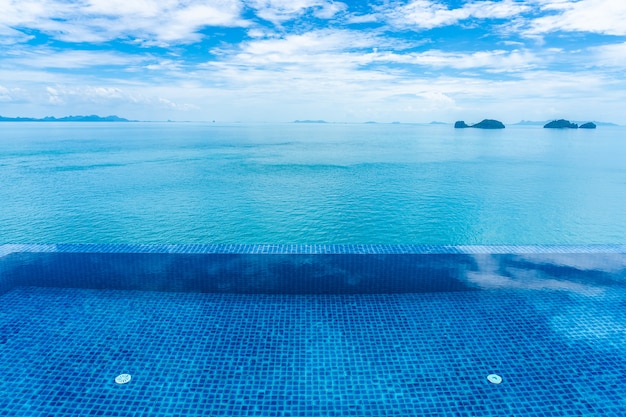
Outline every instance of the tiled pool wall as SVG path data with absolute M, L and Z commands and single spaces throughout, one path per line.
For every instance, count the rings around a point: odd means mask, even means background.
M 217 245 L 213 246 L 153 245 L 0 245 L 0 370 L 0 416 L 61 417 L 96 415 L 125 417 L 278 416 L 306 417 L 315 416 L 403 417 L 408 416 L 596 416 L 619 417 L 626 415 L 626 309 L 626 246 L 540 246 L 494 247 Z M 114 377 L 123 373 L 132 375 L 132 382 L 118 386 Z M 499 374 L 504 382 L 493 385 L 486 376 Z
M 489 289 L 526 288 L 582 289 L 595 286 L 626 285 L 626 245 L 564 246 L 428 246 L 406 245 L 87 245 L 0 245 L 0 294 L 20 286 L 185 292 L 292 294 L 359 294 L 470 291 Z

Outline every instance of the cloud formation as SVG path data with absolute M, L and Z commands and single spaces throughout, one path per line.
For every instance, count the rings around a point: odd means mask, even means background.
M 626 51 L 626 3 L 603 0 L 478 0 L 456 1 L 432 0 L 378 0 L 373 2 L 318 0 L 67 0 L 0 0 L 3 12 L 0 16 L 0 114 L 27 110 L 35 115 L 85 102 L 114 114 L 122 104 L 134 119 L 163 118 L 205 119 L 212 112 L 231 120 L 242 118 L 285 120 L 295 118 L 330 118 L 355 122 L 372 119 L 418 121 L 481 118 L 480 111 L 494 118 L 532 118 L 535 112 L 560 116 L 620 120 L 617 104 L 626 100 L 626 83 L 623 79 Z M 250 110 L 257 106 L 266 108 L 263 112 Z M 6 107 L 20 102 L 20 107 Z
M 0 85 L 0 102 L 8 102 L 13 101 L 13 97 L 10 90 L 4 86 Z
M 335 16 L 339 13 L 348 9 L 345 3 L 328 0 L 250 0 L 246 5 L 255 10 L 258 17 L 276 24 L 289 20 L 295 19 L 305 13 L 310 12 L 316 17 L 322 19 L 329 19 Z
M 583 32 L 622 36 L 626 35 L 626 2 L 610 0 L 551 1 L 540 0 L 536 2 L 540 11 L 547 14 L 529 21 L 528 28 L 524 33 L 532 35 L 541 35 L 556 32 Z
M 384 20 L 395 26 L 411 29 L 422 30 L 445 26 L 454 25 L 462 21 L 474 18 L 479 19 L 508 19 L 530 10 L 528 5 L 510 0 L 498 1 L 475 1 L 465 3 L 462 7 L 452 8 L 443 2 L 428 0 L 413 0 L 407 3 L 401 2 L 391 2 L 377 8 L 378 12 Z
M 138 0 L 134 1 L 112 0 L 65 1 L 61 0 L 5 0 L 6 8 L 0 19 L 0 33 L 12 30 L 14 39 L 18 36 L 15 31 L 26 29 L 39 31 L 59 41 L 80 43 L 89 42 L 97 43 L 118 39 L 160 44 L 197 42 L 201 39 L 200 29 L 211 26 L 226 27 L 244 26 L 248 24 L 241 18 L 243 4 L 237 0 L 164 0 Z

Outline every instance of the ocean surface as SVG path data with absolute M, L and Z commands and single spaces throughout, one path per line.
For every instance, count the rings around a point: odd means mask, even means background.
M 555 130 L 534 126 L 509 126 L 503 130 L 455 129 L 450 125 L 372 124 L 79 123 L 7 123 L 0 123 L 0 243 L 183 243 L 438 244 L 605 244 L 626 242 L 626 127 L 600 127 L 596 130 Z

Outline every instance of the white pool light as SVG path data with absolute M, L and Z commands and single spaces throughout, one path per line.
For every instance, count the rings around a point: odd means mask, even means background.
M 502 377 L 496 374 L 491 374 L 487 376 L 487 380 L 492 383 L 494 384 L 498 384 L 502 383 L 503 380 Z
M 123 385 L 121 384 L 126 384 L 131 381 L 131 375 L 129 374 L 120 374 L 115 378 L 115 382 L 118 384 Z

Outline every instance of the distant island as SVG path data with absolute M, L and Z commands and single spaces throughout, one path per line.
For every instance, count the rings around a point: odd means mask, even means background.
M 497 120 L 489 119 L 485 119 L 480 122 L 476 124 L 471 125 L 467 125 L 464 121 L 459 121 L 455 122 L 454 128 L 469 128 L 492 129 L 504 129 L 505 125 L 501 122 Z
M 69 116 L 58 118 L 50 116 L 42 118 L 18 117 L 6 117 L 0 116 L 0 122 L 4 121 L 9 122 L 132 122 L 130 120 L 113 115 L 103 117 L 95 115 L 90 115 L 86 116 Z
M 296 120 L 292 123 L 308 123 L 321 124 L 328 123 L 324 120 Z
M 592 122 L 588 122 L 580 125 L 580 126 L 576 123 L 574 123 L 564 119 L 560 119 L 558 120 L 554 120 L 544 125 L 544 128 L 563 129 L 596 129 L 596 124 Z
M 550 122 L 549 122 L 543 126 L 544 128 L 563 129 L 576 129 L 578 128 L 578 124 L 570 122 L 570 121 L 564 119 L 560 119 L 558 120 L 554 120 Z
M 551 121 L 531 121 L 523 120 L 513 125 L 528 126 L 543 126 L 550 122 Z M 573 122 L 576 123 L 580 124 L 579 128 L 583 128 L 581 127 L 590 123 L 596 126 L 619 126 L 618 124 L 607 122 L 590 122 L 586 123 L 578 121 Z

